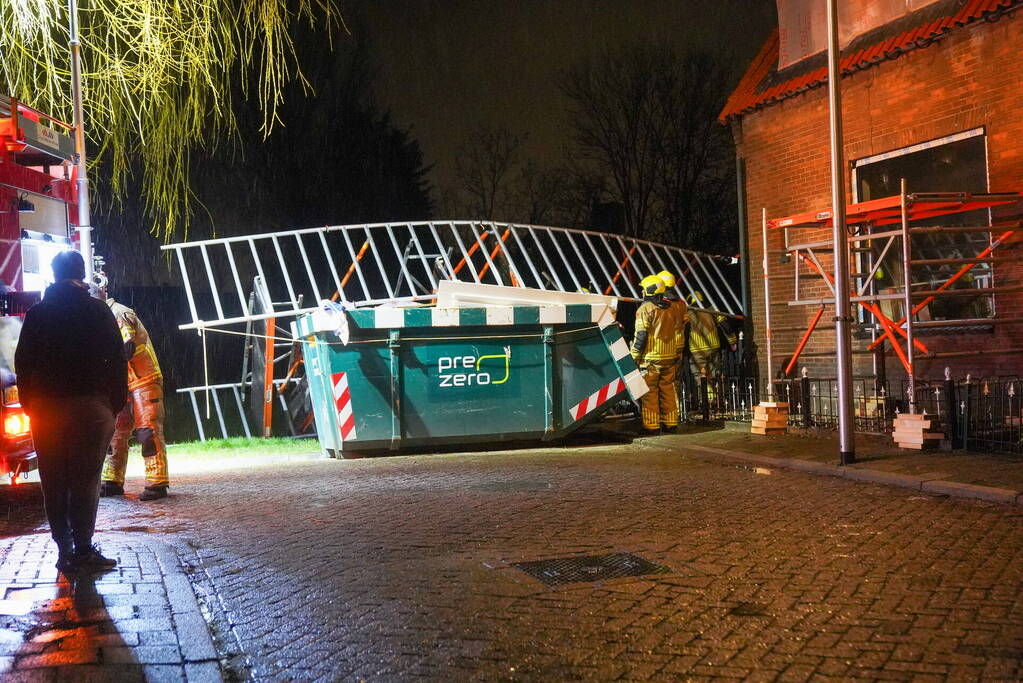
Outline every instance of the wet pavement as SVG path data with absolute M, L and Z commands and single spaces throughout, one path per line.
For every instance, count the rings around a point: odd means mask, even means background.
M 1023 671 L 1023 510 L 1016 506 L 953 498 L 802 472 L 712 462 L 655 446 L 620 444 L 486 453 L 295 462 L 250 469 L 175 475 L 171 498 L 146 505 L 130 497 L 101 502 L 101 541 L 120 554 L 134 552 L 152 570 L 145 548 L 164 547 L 177 558 L 179 575 L 191 580 L 225 675 L 279 680 L 512 679 L 516 680 L 725 678 L 790 681 L 817 678 L 1015 680 Z M 630 554 L 662 569 L 637 576 L 611 579 L 597 558 Z M 2 528 L 5 536 L 34 531 L 42 516 L 29 505 L 12 509 Z M 571 581 L 561 583 L 535 561 L 568 557 Z M 30 654 L 34 636 L 15 644 L 15 658 Z M 122 638 L 130 634 L 116 612 L 107 620 Z M 33 603 L 29 617 L 42 625 L 45 608 Z M 160 611 L 146 611 L 140 618 L 162 619 Z M 131 585 L 134 575 L 108 585 Z
M 29 534 L 5 540 L 0 549 L 0 670 L 4 680 L 48 681 L 113 680 L 213 682 L 222 680 L 220 665 L 204 616 L 175 553 L 159 540 L 130 538 L 122 534 L 100 534 L 105 553 L 119 560 L 116 569 L 102 573 L 66 575 L 55 570 L 56 551 L 47 534 Z

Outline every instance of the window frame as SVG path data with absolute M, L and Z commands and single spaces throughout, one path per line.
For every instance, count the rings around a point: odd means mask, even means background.
M 949 144 L 978 137 L 983 141 L 984 192 L 990 191 L 990 151 L 985 125 L 974 128 L 857 159 L 850 162 L 851 197 L 854 204 L 860 202 L 860 171 L 872 164 L 940 147 Z M 957 324 L 974 323 L 980 326 L 989 325 L 997 315 L 997 297 L 993 294 L 989 294 L 991 313 L 990 317 L 976 318 L 952 318 Z M 856 272 L 865 272 L 861 254 L 856 254 Z M 990 282 L 994 286 L 997 275 L 994 264 L 989 264 Z M 867 313 L 861 309 L 859 315 L 861 324 L 869 322 Z M 992 244 L 992 234 L 987 231 L 987 244 Z M 929 325 L 921 326 L 920 331 L 926 330 Z M 987 220 L 990 225 L 991 219 L 989 210 Z

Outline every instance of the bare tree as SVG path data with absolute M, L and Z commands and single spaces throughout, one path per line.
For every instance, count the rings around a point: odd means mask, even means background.
M 681 245 L 731 246 L 736 207 L 734 199 L 734 147 L 729 131 L 716 120 L 729 92 L 723 85 L 729 82 L 728 62 L 707 53 L 690 53 L 675 61 L 675 68 L 659 96 L 667 119 L 663 140 L 664 149 L 654 191 L 660 223 L 667 238 Z
M 468 208 L 475 218 L 494 220 L 498 211 L 507 210 L 512 192 L 510 187 L 521 150 L 523 138 L 510 132 L 507 128 L 480 126 L 472 131 L 456 158 L 456 173 L 469 200 Z
M 610 199 L 622 203 L 626 233 L 636 236 L 668 240 L 680 244 L 723 244 L 734 221 L 733 145 L 727 130 L 716 121 L 730 82 L 726 61 L 704 53 L 677 54 L 671 47 L 643 45 L 608 51 L 598 58 L 582 62 L 568 72 L 561 87 L 571 103 L 569 124 L 581 158 L 609 179 Z
M 646 46 L 638 46 L 610 51 L 594 59 L 583 61 L 568 71 L 562 83 L 562 90 L 570 101 L 570 123 L 580 154 L 609 176 L 618 201 L 623 203 L 627 233 L 638 237 L 646 234 L 653 207 L 657 171 L 661 165 L 666 118 L 661 108 L 660 95 L 665 89 L 664 79 L 673 71 L 671 52 Z

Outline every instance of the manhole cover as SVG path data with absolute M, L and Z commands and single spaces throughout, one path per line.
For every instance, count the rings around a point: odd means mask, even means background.
M 653 574 L 661 574 L 672 573 L 668 567 L 656 564 L 636 555 L 625 553 L 616 553 L 596 556 L 577 556 L 528 562 L 512 563 L 513 566 L 548 585 L 554 586 L 572 583 L 588 582 Z

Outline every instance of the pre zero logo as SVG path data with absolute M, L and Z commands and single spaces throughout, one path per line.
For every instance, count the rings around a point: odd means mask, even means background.
M 510 346 L 505 346 L 503 354 L 448 356 L 442 356 L 437 359 L 438 386 L 444 388 L 499 385 L 507 382 L 510 376 L 510 363 L 511 351 Z

